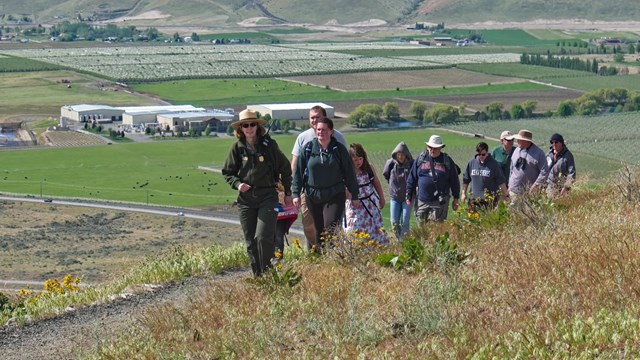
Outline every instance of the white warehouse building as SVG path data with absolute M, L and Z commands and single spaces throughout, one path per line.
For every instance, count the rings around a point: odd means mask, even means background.
M 322 107 L 326 110 L 328 118 L 334 118 L 335 110 L 332 106 L 322 103 L 312 102 L 314 103 L 296 103 L 274 104 L 269 104 L 247 105 L 247 109 L 259 112 L 261 116 L 268 114 L 274 119 L 304 120 L 308 120 L 309 114 L 309 109 L 317 105 Z
M 191 112 L 173 112 L 158 114 L 157 117 L 157 121 L 164 130 L 168 126 L 170 130 L 186 131 L 192 129 L 203 131 L 208 126 L 215 131 L 220 131 L 225 130 L 234 119 L 234 115 L 224 111 L 214 110 L 213 111 Z
M 202 112 L 207 110 L 203 108 L 198 108 L 191 105 L 142 106 L 135 106 L 115 107 L 107 105 L 80 104 L 78 105 L 65 105 L 61 107 L 61 122 L 73 121 L 78 122 L 90 122 L 94 121 L 101 122 L 107 122 L 122 121 L 124 125 L 129 125 L 133 126 L 143 123 L 156 122 L 156 116 L 161 113 L 182 112 Z

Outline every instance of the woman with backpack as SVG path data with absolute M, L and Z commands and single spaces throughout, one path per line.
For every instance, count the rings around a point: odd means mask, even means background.
M 385 204 L 384 194 L 378 177 L 374 169 L 368 160 L 366 152 L 361 144 L 354 143 L 350 145 L 349 153 L 354 167 L 359 188 L 359 193 L 357 198 L 347 199 L 345 206 L 345 214 L 346 219 L 344 228 L 347 233 L 356 231 L 360 233 L 365 233 L 369 235 L 369 239 L 373 240 L 380 244 L 384 244 L 388 243 L 388 238 L 384 230 L 384 225 L 381 212 Z M 358 199 L 362 205 L 358 207 L 353 206 L 354 200 Z
M 244 235 L 248 255 L 254 275 L 259 276 L 272 266 L 272 260 L 275 256 L 275 247 L 274 240 L 278 210 L 278 196 L 276 188 L 277 182 L 281 182 L 284 188 L 284 199 L 285 205 L 292 205 L 291 190 L 291 169 L 289 161 L 279 148 L 276 142 L 267 135 L 263 125 L 266 121 L 258 118 L 256 113 L 250 110 L 244 110 L 239 115 L 239 120 L 232 124 L 237 141 L 232 145 L 224 166 L 222 170 L 222 174 L 230 186 L 238 191 L 237 201 L 240 221 Z
M 292 193 L 294 206 L 300 206 L 300 194 L 304 191 L 307 200 L 307 204 L 316 228 L 316 243 L 320 248 L 311 249 L 321 253 L 326 234 L 332 234 L 339 225 L 344 213 L 346 196 L 345 187 L 350 192 L 352 199 L 358 199 L 358 184 L 349 154 L 345 146 L 341 144 L 332 136 L 333 130 L 333 121 L 325 117 L 317 120 L 316 125 L 316 138 L 309 142 L 300 150 L 293 175 Z M 360 200 L 353 200 L 354 206 L 358 207 L 362 206 Z
M 391 224 L 397 239 L 400 240 L 410 230 L 411 203 L 406 203 L 406 183 L 408 179 L 409 173 L 414 162 L 413 158 L 405 142 L 400 142 L 395 148 L 392 153 L 391 159 L 387 160 L 383 170 L 383 175 L 389 184 L 390 208 Z

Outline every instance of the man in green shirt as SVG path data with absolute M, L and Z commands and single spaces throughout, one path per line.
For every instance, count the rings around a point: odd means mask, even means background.
M 491 156 L 499 163 L 506 181 L 506 184 L 508 184 L 510 172 L 510 167 L 512 155 L 515 149 L 513 146 L 514 135 L 509 131 L 502 131 L 500 138 L 501 146 L 498 146 L 492 149 Z

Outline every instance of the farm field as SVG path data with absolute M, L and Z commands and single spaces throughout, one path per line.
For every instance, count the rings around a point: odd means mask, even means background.
M 630 70 L 630 75 L 606 76 L 598 76 L 589 72 L 581 71 L 560 69 L 548 67 L 517 64 L 465 64 L 458 66 L 462 69 L 500 76 L 511 76 L 516 75 L 521 78 L 536 80 L 542 82 L 565 87 L 586 92 L 602 88 L 614 88 L 619 87 L 637 91 L 640 90 L 640 76 Z
M 528 129 L 534 133 L 534 141 L 543 148 L 547 148 L 550 135 L 557 132 L 562 134 L 568 146 L 574 153 L 588 155 L 594 158 L 602 159 L 602 168 L 583 163 L 583 172 L 592 172 L 595 178 L 599 178 L 618 167 L 622 162 L 638 165 L 639 161 L 635 149 L 640 137 L 640 129 L 637 125 L 638 113 L 635 113 L 625 113 L 591 117 L 577 116 L 562 118 L 551 118 L 522 120 L 479 122 L 472 122 L 446 127 L 455 130 L 497 136 L 502 130 L 510 130 L 515 133 L 520 129 Z M 579 164 L 579 156 L 575 157 Z
M 319 86 L 327 86 L 334 90 L 353 91 L 361 91 L 382 89 L 440 88 L 447 86 L 466 86 L 506 83 L 513 83 L 522 82 L 521 79 L 503 76 L 486 75 L 481 73 L 450 68 L 445 69 L 419 70 L 384 72 L 370 72 L 347 74 L 298 76 L 282 78 L 286 80 L 292 80 L 297 82 Z
M 49 196 L 60 196 L 90 199 L 103 199 L 200 208 L 206 209 L 231 204 L 235 199 L 235 193 L 229 187 L 220 174 L 198 170 L 198 166 L 222 167 L 233 139 L 218 139 L 173 141 L 76 148 L 62 148 L 9 152 L 3 152 L 4 170 L 0 177 L 0 191 L 4 193 L 16 193 Z M 424 147 L 424 143 L 433 130 L 400 131 L 357 133 L 348 133 L 349 142 L 359 142 L 365 145 L 376 167 L 380 169 L 398 142 L 405 141 L 415 153 L 419 153 Z M 444 138 L 448 145 L 447 149 L 457 161 L 466 161 L 467 154 L 471 154 L 476 141 L 469 138 L 446 134 Z M 275 137 L 284 152 L 289 156 L 295 138 L 294 134 Z
M 317 101 L 325 102 L 380 99 L 387 99 L 409 97 L 442 96 L 454 95 L 463 96 L 467 94 L 491 94 L 495 95 L 503 93 L 553 90 L 553 88 L 542 84 L 537 84 L 525 81 L 517 83 L 486 84 L 482 85 L 439 88 L 428 88 L 356 91 L 344 92 L 298 83 L 294 83 L 281 80 L 265 79 L 246 80 L 242 83 L 237 79 L 187 80 L 131 85 L 135 91 L 151 94 L 172 103 L 186 103 L 202 106 L 225 106 L 237 104 L 242 107 L 247 104 L 264 103 L 312 102 Z M 198 88 L 212 89 L 210 95 L 198 93 Z M 192 100 L 187 94 L 193 94 L 197 97 Z
M 0 73 L 0 117 L 0 121 L 10 119 L 15 116 L 57 117 L 60 113 L 60 107 L 65 104 L 96 103 L 111 105 L 146 105 L 157 104 L 157 102 L 149 98 L 121 91 L 104 91 L 97 85 L 101 81 L 89 76 L 70 71 L 40 71 L 38 72 L 22 72 Z M 71 81 L 71 84 L 62 83 L 62 79 Z
M 103 77 L 122 82 L 138 82 L 183 79 L 206 78 L 246 78 L 325 73 L 355 72 L 368 70 L 403 69 L 422 69 L 443 66 L 429 61 L 383 57 L 365 57 L 333 52 L 314 52 L 281 46 L 269 45 L 216 46 L 210 45 L 185 45 L 176 46 L 110 47 L 98 48 L 40 49 L 6 50 L 0 53 L 46 62 L 85 72 L 93 73 Z
M 3 230 L 0 240 L 0 266 L 2 270 L 1 280 L 11 279 L 39 281 L 54 277 L 61 278 L 66 274 L 82 277 L 82 283 L 97 283 L 117 278 L 130 268 L 180 246 L 201 248 L 215 244 L 228 245 L 241 239 L 241 232 L 237 225 L 183 218 L 59 205 L 54 204 L 1 201 L 0 206 L 0 226 Z M 0 287 L 11 287 L 0 282 Z
M 37 196 L 59 196 L 90 199 L 101 199 L 207 209 L 230 205 L 235 199 L 235 193 L 228 186 L 220 174 L 198 170 L 198 166 L 221 168 L 233 139 L 232 138 L 173 141 L 76 148 L 63 148 L 8 152 L 3 153 L 4 170 L 0 177 L 0 192 L 30 194 Z M 446 150 L 459 164 L 464 165 L 474 153 L 474 148 L 479 140 L 472 137 L 455 135 L 433 129 L 347 133 L 347 141 L 364 144 L 374 165 L 380 172 L 390 153 L 398 142 L 405 141 L 415 155 L 424 149 L 424 143 L 432 133 L 441 133 L 447 146 Z M 527 122 L 505 122 L 473 123 L 451 127 L 456 130 L 495 136 L 505 129 L 516 131 L 521 127 L 531 127 L 537 139 L 546 139 L 555 131 L 562 132 L 570 145 L 578 140 L 571 128 L 577 127 L 575 123 L 550 122 L 531 120 Z M 581 173 L 592 173 L 594 179 L 602 179 L 618 166 L 624 153 L 620 152 L 610 155 L 575 148 L 576 157 Z M 601 126 L 600 143 L 604 146 L 609 141 L 620 141 L 620 135 L 612 129 L 622 130 L 625 125 L 616 122 L 616 126 Z M 275 136 L 281 148 L 289 156 L 295 135 Z M 544 127 L 540 130 L 530 125 L 535 123 Z M 579 141 L 589 142 L 589 137 L 582 137 Z M 491 148 L 498 143 L 489 141 Z M 582 132 L 590 133 L 585 127 Z
M 415 99 L 430 102 L 447 104 L 453 106 L 458 106 L 463 102 L 466 106 L 468 111 L 480 111 L 484 110 L 485 106 L 494 101 L 502 102 L 506 110 L 510 109 L 513 104 L 520 104 L 528 100 L 533 100 L 538 101 L 535 112 L 555 111 L 560 101 L 573 99 L 582 95 L 582 92 L 568 89 L 555 89 L 553 90 L 522 92 L 512 92 L 497 94 L 492 94 L 488 93 L 482 94 L 472 94 L 460 96 L 443 96 L 421 97 Z

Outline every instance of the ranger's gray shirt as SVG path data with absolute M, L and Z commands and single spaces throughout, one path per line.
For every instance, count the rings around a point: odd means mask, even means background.
M 545 188 L 549 170 L 546 159 L 545 153 L 539 147 L 532 143 L 527 149 L 516 148 L 512 156 L 510 169 L 509 184 L 509 191 L 517 193 L 523 193 L 529 190 L 533 184 L 539 185 L 541 188 Z M 524 165 L 516 165 L 520 163 Z

